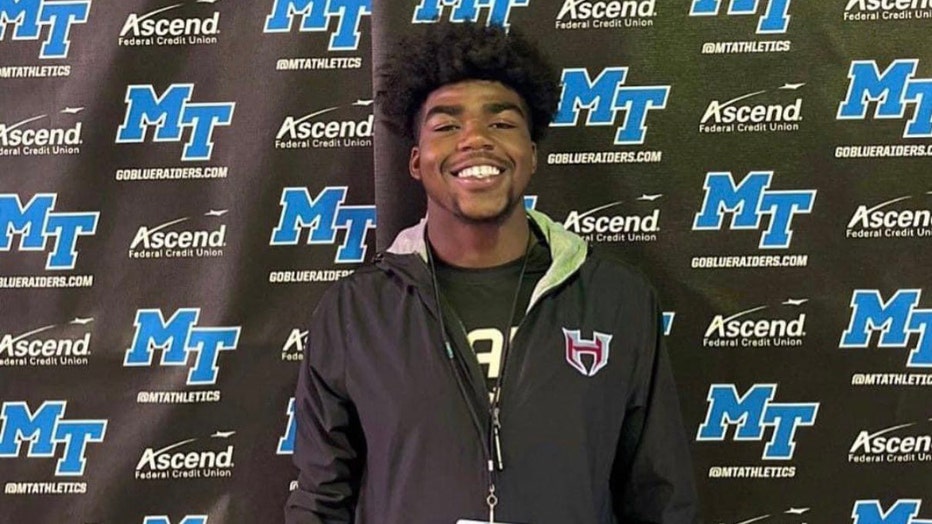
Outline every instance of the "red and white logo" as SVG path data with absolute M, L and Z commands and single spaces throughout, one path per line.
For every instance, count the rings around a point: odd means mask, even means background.
M 566 349 L 565 353 L 567 362 L 585 376 L 593 376 L 607 364 L 609 356 L 610 344 L 613 335 L 593 331 L 594 338 L 590 340 L 581 338 L 580 330 L 570 330 L 563 328 Z M 583 355 L 591 356 L 592 364 L 588 368 L 582 359 Z

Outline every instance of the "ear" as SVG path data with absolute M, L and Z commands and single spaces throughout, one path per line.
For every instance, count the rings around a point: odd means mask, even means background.
M 418 146 L 413 146 L 410 153 L 409 162 L 409 173 L 411 177 L 417 180 L 421 180 L 420 163 L 420 159 L 419 150 Z

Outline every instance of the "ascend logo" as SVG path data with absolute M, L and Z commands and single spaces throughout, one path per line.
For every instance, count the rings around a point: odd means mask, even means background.
M 770 103 L 755 103 L 751 100 L 766 94 L 771 90 L 759 90 L 736 97 L 726 101 L 712 100 L 707 107 L 701 119 L 699 126 L 699 133 L 721 133 L 778 132 L 797 131 L 803 118 L 801 113 L 803 100 L 799 95 L 791 102 L 787 101 Z M 775 90 L 779 96 L 782 92 L 794 93 L 806 84 L 803 83 L 787 83 Z
M 47 114 L 43 114 L 23 119 L 17 122 L 8 124 L 0 121 L 0 157 L 9 156 L 71 155 L 80 153 L 80 147 L 83 143 L 82 134 L 82 123 L 75 115 L 83 111 L 84 107 L 66 107 L 59 111 L 59 115 L 67 115 L 63 117 L 58 116 L 54 118 Z M 66 122 L 53 122 L 53 120 L 63 120 Z
M 873 119 L 903 119 L 907 117 L 907 106 L 912 106 L 911 117 L 907 120 L 902 136 L 904 138 L 932 138 L 932 78 L 917 78 L 918 59 L 897 59 L 890 63 L 882 73 L 876 60 L 856 60 L 851 63 L 848 74 L 850 80 L 846 97 L 838 107 L 837 120 L 863 120 L 867 118 L 868 104 L 872 102 L 876 103 L 873 115 Z
M 792 460 L 796 446 L 796 430 L 801 427 L 810 427 L 815 424 L 819 403 L 781 403 L 773 402 L 777 388 L 777 384 L 755 384 L 740 397 L 734 384 L 713 384 L 710 388 L 707 399 L 709 404 L 705 421 L 700 425 L 697 436 L 697 441 L 725 441 L 728 427 L 732 425 L 736 426 L 733 437 L 734 441 L 763 441 L 766 428 L 772 428 L 771 435 L 761 456 L 762 460 Z
M 289 116 L 285 118 L 275 137 L 275 149 L 347 148 L 354 147 L 371 147 L 373 127 L 372 100 L 359 99 L 351 104 L 320 109 L 299 117 Z M 335 118 L 334 112 L 341 116 Z
M 279 440 L 279 441 L 276 453 L 280 455 L 289 455 L 294 453 L 295 437 L 296 432 L 295 411 L 295 397 L 290 397 L 286 411 L 288 419 L 284 435 Z
M 864 430 L 860 431 L 854 440 L 849 450 L 848 461 L 852 463 L 905 463 L 932 462 L 932 418 L 922 421 L 896 425 L 871 432 Z
M 781 34 L 786 32 L 791 18 L 789 12 L 790 0 L 692 0 L 689 16 L 717 16 L 723 3 L 728 5 L 727 16 L 753 15 L 758 13 L 760 3 L 764 5 L 763 13 L 758 19 L 756 31 L 759 34 Z
M 57 193 L 37 193 L 24 206 L 18 194 L 0 194 L 0 252 L 11 251 L 14 233 L 20 235 L 18 250 L 26 252 L 31 251 L 46 251 L 49 239 L 55 239 L 45 263 L 45 270 L 73 270 L 78 259 L 77 244 L 80 237 L 95 235 L 100 212 L 53 212 L 58 198 Z
M 76 318 L 65 324 L 53 324 L 40 327 L 21 333 L 0 333 L 0 367 L 25 366 L 39 367 L 56 366 L 83 366 L 89 363 L 92 322 L 93 318 Z
M 209 516 L 207 515 L 187 515 L 181 520 L 175 524 L 207 524 Z M 146 516 L 144 519 L 143 524 L 172 524 L 171 519 L 165 515 L 159 515 L 157 516 Z
M 150 446 L 144 450 L 135 468 L 135 479 L 140 480 L 184 480 L 232 477 L 234 465 L 234 446 L 229 440 L 235 435 L 235 431 L 217 431 L 208 438 L 190 438 L 156 449 Z
M 127 108 L 124 120 L 117 132 L 116 143 L 141 143 L 145 141 L 148 127 L 155 126 L 154 142 L 181 142 L 183 129 L 189 129 L 189 135 L 181 157 L 181 161 L 205 161 L 210 159 L 214 145 L 213 134 L 216 126 L 227 126 L 231 125 L 235 102 L 215 103 L 190 103 L 193 94 L 194 84 L 173 84 L 159 96 L 152 85 L 128 85 L 125 100 Z
M 807 313 L 798 311 L 809 299 L 786 299 L 778 312 L 769 314 L 759 313 L 771 309 L 765 305 L 750 308 L 728 316 L 719 314 L 712 318 L 703 336 L 703 347 L 751 347 L 755 348 L 794 347 L 802 346 L 806 335 L 805 325 Z
M 303 229 L 309 229 L 306 244 L 336 245 L 338 231 L 344 231 L 343 240 L 336 252 L 334 262 L 340 264 L 363 262 L 367 250 L 366 239 L 368 231 L 376 226 L 376 210 L 374 205 L 345 205 L 347 186 L 328 186 L 321 190 L 313 199 L 306 187 L 288 187 L 283 189 L 280 204 L 282 208 L 278 224 L 272 231 L 270 246 L 297 245 Z
M 869 346 L 871 337 L 874 332 L 880 332 L 877 346 L 881 348 L 911 348 L 906 364 L 907 368 L 932 368 L 932 309 L 919 309 L 922 289 L 899 289 L 885 301 L 880 290 L 875 289 L 857 289 L 853 293 L 850 305 L 852 310 L 849 323 L 841 337 L 839 348 L 865 348 Z M 914 344 L 908 343 L 912 337 Z
M 908 206 L 904 203 L 915 200 L 913 196 L 907 195 L 885 201 L 871 206 L 859 205 L 853 213 L 846 227 L 846 238 L 863 239 L 932 237 L 932 191 L 924 194 L 925 206 L 920 207 L 915 204 Z
M 294 19 L 300 15 L 300 22 L 298 28 L 300 32 L 323 32 L 331 30 L 328 51 L 352 51 L 358 48 L 361 34 L 359 28 L 362 17 L 372 15 L 372 0 L 274 0 L 271 13 L 266 17 L 263 33 L 286 33 L 291 31 Z
M 811 508 L 807 507 L 791 507 L 781 512 L 778 511 L 747 518 L 734 519 L 734 522 L 741 524 L 749 524 L 759 522 L 770 524 L 806 524 L 811 518 L 811 514 L 808 518 L 803 516 L 810 512 Z M 725 522 L 725 519 L 719 519 L 715 522 Z M 736 475 L 732 478 L 743 478 L 739 475 Z
M 181 308 L 171 314 L 167 321 L 160 309 L 142 309 L 137 311 L 134 323 L 136 330 L 130 346 L 126 351 L 123 366 L 128 367 L 147 367 L 153 364 L 154 349 L 161 349 L 160 366 L 189 366 L 186 384 L 190 386 L 216 385 L 219 373 L 219 357 L 222 352 L 235 350 L 239 340 L 241 327 L 199 327 L 200 308 Z
M 86 23 L 91 5 L 91 0 L 50 1 L 46 0 L 2 0 L 0 4 L 0 41 L 6 39 L 8 29 L 12 24 L 11 40 L 38 40 L 43 33 L 45 37 L 38 58 L 43 59 L 58 59 L 67 57 L 71 43 L 70 34 L 73 25 Z
M 137 231 L 129 247 L 128 256 L 132 259 L 163 258 L 202 258 L 223 257 L 226 241 L 227 225 L 222 222 L 216 224 L 229 210 L 210 210 L 202 216 L 210 218 L 200 220 L 194 217 L 181 217 L 153 226 L 141 226 Z M 182 224 L 188 224 L 193 220 L 200 222 L 210 221 L 215 224 L 183 227 Z
M 628 67 L 607 67 L 597 74 L 593 81 L 587 69 L 577 68 L 563 69 L 561 82 L 563 87 L 558 108 L 551 127 L 574 127 L 578 125 L 580 110 L 587 109 L 585 127 L 614 126 L 619 113 L 623 113 L 624 117 L 614 135 L 613 145 L 644 145 L 647 131 L 646 121 L 650 111 L 665 109 L 670 89 L 670 85 L 648 86 L 634 86 L 626 85 Z
M 291 331 L 281 350 L 281 361 L 303 361 L 303 352 L 307 344 L 309 332 L 308 330 L 302 330 L 294 327 Z
M 604 29 L 649 27 L 653 25 L 653 18 L 656 14 L 656 0 L 565 0 L 557 16 L 555 25 L 556 29 L 570 30 L 579 29 Z
M 563 223 L 564 228 L 581 236 L 588 242 L 653 242 L 657 240 L 660 229 L 659 223 L 661 212 L 660 208 L 651 204 L 661 198 L 662 194 L 644 194 L 637 198 L 637 202 L 642 202 L 646 204 L 636 206 L 638 210 L 625 214 L 614 212 L 625 202 L 617 201 L 602 205 L 582 212 L 575 210 L 570 211 Z M 650 206 L 654 209 L 643 209 Z
M 216 10 L 209 14 L 198 8 L 198 4 L 211 6 L 219 0 L 197 0 L 196 2 L 176 3 L 141 14 L 132 12 L 127 18 L 119 34 L 118 41 L 119 46 L 164 46 L 214 44 L 218 42 L 220 12 Z
M 701 209 L 695 216 L 692 230 L 697 231 L 721 230 L 726 212 L 731 214 L 730 230 L 760 230 L 762 218 L 766 215 L 769 219 L 766 229 L 761 233 L 758 249 L 788 249 L 793 237 L 792 222 L 797 214 L 807 214 L 811 213 L 817 190 L 779 190 L 769 189 L 773 178 L 773 171 L 751 171 L 737 185 L 731 172 L 708 172 L 704 183 L 705 195 Z
M 932 19 L 932 0 L 848 0 L 843 13 L 844 21 L 857 22 L 887 20 L 895 20 L 893 21 Z
M 856 501 L 852 511 L 853 524 L 928 524 L 932 519 L 918 519 L 922 502 L 922 499 L 898 499 L 895 503 L 884 510 L 880 500 L 860 500 Z
M 485 25 L 498 25 L 507 29 L 509 25 L 509 18 L 514 7 L 525 7 L 530 4 L 530 0 L 422 0 L 413 13 L 412 23 L 436 23 L 443 19 L 444 14 L 447 14 L 447 20 L 454 23 L 471 22 L 479 22 L 481 13 L 485 11 Z
M 26 402 L 15 401 L 3 402 L 0 414 L 0 459 L 21 457 L 23 442 L 28 443 L 26 458 L 47 458 L 58 457 L 54 473 L 56 477 L 79 477 L 84 475 L 87 464 L 86 452 L 90 443 L 103 443 L 108 420 L 74 419 L 70 420 L 65 418 L 68 401 L 44 401 L 34 412 Z M 29 482 L 25 485 L 43 484 Z

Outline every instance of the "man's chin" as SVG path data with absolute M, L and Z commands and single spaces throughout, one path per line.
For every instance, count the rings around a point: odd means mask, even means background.
M 505 205 L 495 208 L 481 208 L 461 207 L 457 209 L 456 215 L 463 221 L 479 225 L 499 225 L 503 223 L 515 213 L 517 209 L 516 203 L 510 202 Z

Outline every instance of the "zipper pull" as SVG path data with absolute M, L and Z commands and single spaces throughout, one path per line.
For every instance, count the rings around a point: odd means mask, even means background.
M 500 409 L 496 406 L 493 410 L 493 416 L 492 427 L 495 452 L 495 456 L 497 468 L 498 471 L 503 471 L 504 467 L 500 435 L 501 425 L 499 415 Z

